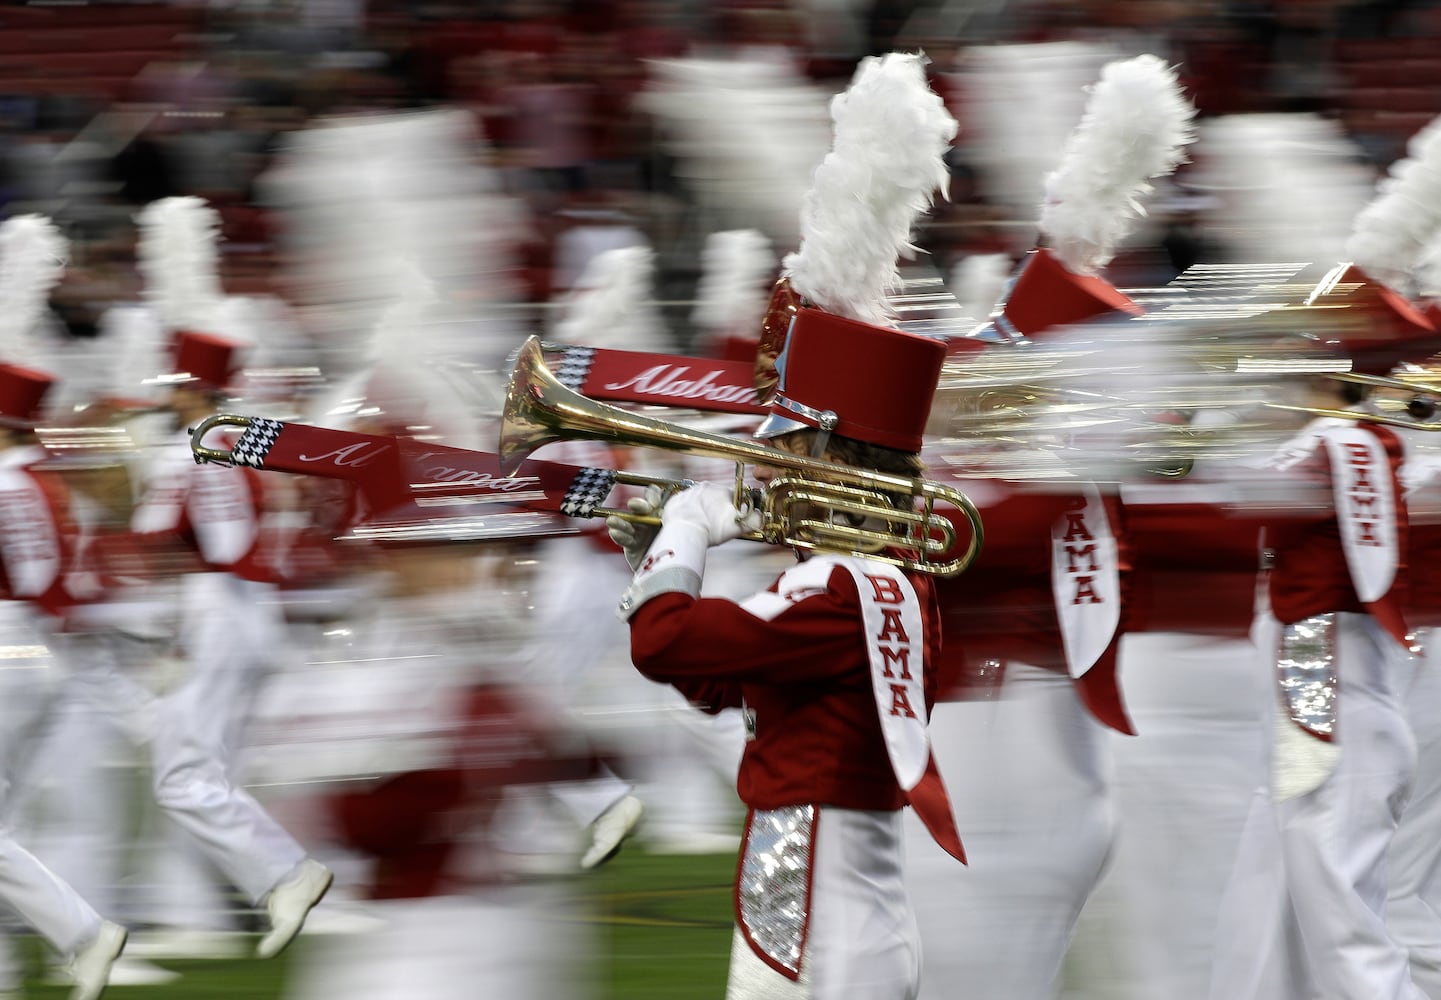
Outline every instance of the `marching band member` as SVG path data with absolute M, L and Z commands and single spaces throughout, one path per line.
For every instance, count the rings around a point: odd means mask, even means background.
M 53 380 L 48 374 L 12 365 L 0 365 L 0 480 L 0 564 L 8 600 L 25 602 L 32 609 L 39 639 L 50 643 L 64 627 L 65 614 L 94 595 L 85 592 L 63 487 L 54 476 L 31 467 L 45 453 L 35 445 L 32 431 Z M 9 814 L 0 830 L 0 896 L 66 958 L 71 1000 L 94 1000 L 104 991 L 111 968 L 126 943 L 126 929 L 101 917 L 94 908 L 13 839 Z M 12 812 L 22 748 L 17 740 L 26 727 L 17 726 L 7 731 L 4 783 L 6 813 Z
M 1404 607 L 1407 511 L 1398 476 L 1405 449 L 1394 430 L 1366 420 L 1362 393 L 1351 383 L 1310 375 L 1303 406 L 1336 414 L 1315 419 L 1276 453 L 1270 468 L 1306 488 L 1314 509 L 1301 508 L 1284 521 L 1264 517 L 1264 566 L 1253 639 L 1281 694 L 1265 708 L 1270 780 L 1254 795 L 1220 914 L 1212 997 L 1305 995 L 1308 988 L 1356 997 L 1421 998 L 1409 975 L 1406 954 L 1385 929 L 1386 855 L 1415 770 L 1415 745 L 1398 699 L 1399 676 L 1409 643 Z M 1357 373 L 1383 374 L 1405 357 L 1430 355 L 1441 343 L 1426 318 L 1354 265 L 1341 265 L 1318 286 L 1311 301 L 1346 307 L 1369 328 L 1334 341 Z
M 1368 417 L 1367 388 L 1352 382 L 1312 374 L 1296 385 L 1302 411 L 1320 414 L 1274 454 L 1269 468 L 1302 490 L 1302 508 L 1262 518 L 1265 561 L 1252 637 L 1279 693 L 1263 720 L 1270 779 L 1254 795 L 1218 924 L 1217 962 L 1212 997 L 1303 995 L 1308 988 L 1350 997 L 1421 998 L 1408 970 L 1407 953 L 1386 928 L 1387 855 L 1416 773 L 1416 745 L 1399 699 L 1412 668 L 1406 604 L 1408 513 L 1400 476 L 1406 448 L 1396 431 Z M 1305 306 L 1317 308 L 1316 328 L 1305 330 L 1304 340 L 1346 360 L 1361 377 L 1386 375 L 1401 361 L 1422 359 L 1441 349 L 1441 334 L 1401 293 L 1441 210 L 1436 187 L 1441 164 L 1441 133 L 1434 126 L 1420 133 L 1354 221 L 1345 252 L 1354 263 L 1335 266 L 1310 293 Z M 1290 967 L 1282 970 L 1266 960 L 1279 957 Z
M 912 822 L 908 827 L 908 881 L 916 903 L 928 963 L 921 996 L 941 998 L 967 988 L 988 997 L 1040 1000 L 1058 995 L 1062 965 L 1082 908 L 1095 890 L 1114 845 L 1115 821 L 1108 731 L 1134 733 L 1117 680 L 1117 656 L 1124 623 L 1129 557 L 1120 504 L 1113 492 L 1075 478 L 1049 448 L 991 448 L 962 440 L 948 472 L 974 493 L 987 528 L 987 544 L 972 571 L 937 583 L 947 640 L 942 662 L 943 686 L 932 727 L 937 756 L 958 800 L 967 803 L 970 868 L 959 879 Z M 1048 199 L 1041 216 L 1042 246 L 1024 258 L 1005 297 L 979 335 L 951 342 L 957 368 L 965 370 L 967 350 L 1005 350 L 1034 340 L 1037 344 L 1086 322 L 1139 314 L 1140 307 L 1098 274 L 1131 227 L 1135 199 L 1180 162 L 1194 113 L 1166 64 L 1149 56 L 1107 65 L 1061 165 L 1047 181 Z M 1039 483 L 1006 478 L 1025 459 Z M 941 440 L 930 449 L 936 465 L 945 462 L 950 442 Z
M 243 709 L 285 640 L 275 588 L 277 577 L 276 538 L 264 529 L 265 491 L 257 474 L 196 466 L 185 428 L 215 411 L 239 360 L 237 343 L 191 330 L 177 333 L 169 403 L 181 433 L 153 463 L 130 527 L 153 572 L 181 574 L 180 644 L 188 668 L 185 676 L 156 694 L 124 670 L 108 669 L 101 678 L 97 695 L 119 713 L 130 736 L 148 747 L 153 792 L 158 806 L 185 831 L 230 881 L 266 910 L 271 926 L 256 948 L 260 957 L 274 957 L 292 941 L 309 913 L 329 887 L 332 877 L 235 779 L 232 766 Z
M 1086 996 L 1204 998 L 1210 987 L 1217 915 L 1246 816 L 1247 802 L 1263 773 L 1261 739 L 1254 722 L 1269 692 L 1249 638 L 1259 557 L 1259 521 L 1234 507 L 1236 496 L 1225 480 L 1240 458 L 1200 459 L 1181 477 L 1123 483 L 1121 493 L 1133 555 L 1127 635 L 1123 638 L 1119 663 L 1138 736 L 1113 740 L 1120 835 L 1113 866 L 1081 933 L 1097 943 L 1125 942 L 1114 948 L 1114 980 L 1089 982 Z M 1283 282 L 1302 268 L 1285 262 L 1340 256 L 1352 215 L 1368 200 L 1369 184 L 1356 166 L 1356 151 L 1335 123 L 1301 114 L 1232 116 L 1204 121 L 1184 183 L 1209 195 L 1206 232 L 1223 242 L 1221 260 L 1239 262 L 1233 269 L 1202 268 L 1174 282 L 1181 308 L 1193 302 L 1225 302 L 1227 282 Z M 1260 437 L 1256 413 L 1235 408 L 1169 414 L 1185 435 L 1226 437 L 1243 421 L 1251 426 L 1236 433 Z M 1355 206 L 1338 221 L 1315 209 L 1321 203 Z M 1249 445 L 1250 454 L 1260 460 L 1279 440 L 1274 442 Z M 1178 852 L 1189 860 L 1181 869 L 1174 864 Z
M 657 534 L 615 518 L 610 529 L 637 571 L 620 604 L 630 626 L 632 661 L 646 677 L 669 683 L 706 710 L 744 709 L 749 736 L 737 786 L 749 810 L 737 881 L 737 920 L 727 997 L 914 997 L 920 977 L 919 942 L 901 870 L 900 809 L 909 802 L 951 857 L 964 859 L 949 803 L 930 754 L 925 726 L 940 638 L 930 579 L 881 562 L 825 550 L 848 547 L 833 539 L 761 593 L 742 601 L 700 596 L 708 549 L 743 533 L 730 490 L 704 483 L 681 491 L 663 505 Z M 818 170 L 802 216 L 805 239 L 787 265 L 771 310 L 787 311 L 785 344 L 773 343 L 780 384 L 758 436 L 787 452 L 906 475 L 918 474 L 920 444 L 945 349 L 942 343 L 874 323 L 885 315 L 880 290 L 894 275 L 898 244 L 945 175 L 940 158 L 955 133 L 955 123 L 926 85 L 921 57 L 893 54 L 863 61 L 848 91 L 832 104 L 836 146 Z M 839 202 L 863 207 L 837 229 Z M 756 469 L 769 482 L 775 469 Z
M 924 726 L 940 639 L 931 583 L 924 577 L 852 556 L 821 552 L 785 573 L 770 589 L 743 602 L 699 597 L 707 548 L 738 536 L 743 526 L 727 489 L 705 483 L 680 492 L 661 507 L 662 523 L 620 605 L 630 625 L 633 663 L 649 678 L 669 683 L 709 711 L 740 707 L 747 714 L 749 737 L 737 787 L 749 810 L 737 887 L 738 920 L 727 996 L 914 997 L 920 972 L 918 941 L 901 873 L 900 808 L 908 802 L 918 809 L 940 844 L 956 859 L 963 853 L 927 743 Z M 774 415 L 757 433 L 787 452 L 904 474 L 918 471 L 917 453 L 944 347 L 936 341 L 852 321 L 802 307 L 791 330 Z M 835 420 L 829 431 L 816 426 L 825 413 Z M 616 524 L 618 542 L 633 537 Z M 774 470 L 757 470 L 767 482 Z
M 1402 685 L 1404 710 L 1418 748 L 1415 778 L 1387 858 L 1389 880 L 1385 922 L 1392 935 L 1407 951 L 1412 980 L 1432 1000 L 1441 997 L 1441 891 L 1441 852 L 1435 838 L 1437 810 L 1441 808 L 1441 668 L 1441 574 L 1427 571 L 1441 558 L 1441 459 L 1431 442 L 1432 432 L 1401 432 L 1409 453 L 1402 473 L 1408 517 L 1408 547 L 1404 558 L 1409 572 L 1405 620 L 1414 630 L 1410 685 Z
M 501 842 L 495 821 L 508 789 L 532 784 L 582 780 L 595 770 L 586 739 L 566 726 L 526 680 L 524 662 L 537 625 L 512 592 L 530 587 L 519 568 L 533 561 L 535 542 L 570 529 L 564 519 L 500 507 L 466 508 L 462 499 L 442 514 L 410 502 L 373 514 L 348 529 L 341 544 L 360 548 L 377 596 L 350 621 L 347 659 L 333 658 L 286 691 L 273 750 L 286 779 L 318 787 L 331 836 L 365 862 L 361 888 L 378 923 L 372 930 L 323 940 L 307 950 L 286 993 L 293 998 L 353 997 L 357 1000 L 459 1000 L 479 994 L 512 997 L 583 996 L 583 931 L 545 918 L 567 899 L 559 886 L 523 880 Z

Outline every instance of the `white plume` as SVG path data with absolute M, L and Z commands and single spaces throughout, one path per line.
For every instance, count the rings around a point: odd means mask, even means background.
M 1090 94 L 1084 116 L 1066 144 L 1061 165 L 1047 177 L 1039 227 L 1045 239 L 1067 269 L 1080 274 L 1094 274 L 1105 265 L 1145 211 L 1139 199 L 1153 190 L 1152 179 L 1170 174 L 1185 158 L 1185 146 L 1194 141 L 1194 108 L 1181 91 L 1175 71 L 1156 56 L 1145 55 L 1108 64 Z
M 702 272 L 692 319 L 697 327 L 714 334 L 723 334 L 737 331 L 757 335 L 777 269 L 778 261 L 766 237 L 758 230 L 731 230 L 709 234 L 702 252 Z
M 977 170 L 977 182 L 987 201 L 1012 218 L 1031 218 L 1044 186 L 1044 178 L 1060 164 L 1063 147 L 1084 112 L 1088 87 L 1097 80 L 1103 66 L 1120 55 L 1113 47 L 1092 42 L 1066 41 L 1033 44 L 977 45 L 965 49 L 957 74 L 964 130 L 958 144 L 963 150 L 963 160 Z M 1017 242 L 1016 250 L 1029 249 L 1030 233 Z
M 831 129 L 826 107 L 830 95 L 810 82 L 792 62 L 761 50 L 722 59 L 691 58 L 648 61 L 650 76 L 646 90 L 637 99 L 638 106 L 655 117 L 661 141 L 676 159 L 675 170 L 708 217 L 718 221 L 717 228 L 755 228 L 765 232 L 776 246 L 795 246 L 799 236 L 797 212 L 815 169 L 828 150 Z
M 929 88 L 924 71 L 925 56 L 892 52 L 880 58 L 868 57 L 861 62 L 848 90 L 832 99 L 833 147 L 817 169 L 801 210 L 802 245 L 782 262 L 796 290 L 826 310 L 866 322 L 886 325 L 892 318 L 884 295 L 899 284 L 897 257 L 909 249 L 915 220 L 930 208 L 936 191 L 946 192 L 949 174 L 944 157 L 959 128 L 939 97 Z
M 950 289 L 958 302 L 962 316 L 979 323 L 987 319 L 1000 299 L 1013 272 L 1013 262 L 1007 254 L 972 254 L 959 261 L 952 270 Z
M 1437 118 L 1414 135 L 1408 143 L 1407 156 L 1392 165 L 1387 175 L 1377 185 L 1375 198 L 1356 216 L 1345 250 L 1345 257 L 1359 266 L 1367 275 L 1404 294 L 1411 292 L 1412 274 L 1424 249 L 1441 228 L 1441 118 Z
M 1424 299 L 1441 299 L 1441 230 L 1438 230 L 1420 253 L 1413 274 L 1418 297 Z
M 31 353 L 25 340 L 46 312 L 49 293 L 62 276 L 66 265 L 68 242 L 49 219 L 41 215 L 29 214 L 9 218 L 0 227 L 0 357 L 13 361 L 27 361 Z
M 575 288 L 562 299 L 561 314 L 552 327 L 552 335 L 564 343 L 584 346 L 654 352 L 664 352 L 670 348 L 664 326 L 654 304 L 655 252 L 649 246 L 629 246 L 602 251 L 588 262 Z
M 1361 151 L 1335 121 L 1312 114 L 1246 114 L 1209 119 L 1201 124 L 1194 165 L 1187 175 L 1187 186 L 1206 197 L 1202 214 L 1207 228 L 1223 245 L 1227 260 L 1251 263 L 1338 261 L 1345 257 L 1345 243 L 1352 221 L 1371 196 L 1372 173 L 1362 165 Z
M 208 326 L 223 297 L 218 275 L 219 214 L 202 199 L 195 197 L 171 197 L 152 202 L 143 209 L 137 218 L 140 227 L 139 266 L 145 282 L 145 298 L 160 317 L 163 325 L 171 330 L 187 327 L 204 329 Z

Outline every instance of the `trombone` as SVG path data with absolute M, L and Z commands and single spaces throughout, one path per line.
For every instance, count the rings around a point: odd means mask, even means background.
M 651 447 L 736 462 L 735 503 L 742 514 L 758 513 L 760 527 L 739 537 L 806 550 L 840 551 L 940 577 L 965 571 L 979 555 L 984 537 L 979 511 L 963 493 L 942 483 L 907 476 L 857 468 L 796 455 L 755 442 L 694 430 L 591 400 L 564 386 L 546 367 L 538 338 L 530 337 L 518 352 L 506 391 L 499 438 L 499 460 L 502 471 L 514 470 L 528 454 L 545 444 L 566 440 L 597 440 L 630 447 Z M 747 464 L 788 470 L 791 474 L 774 479 L 762 490 L 749 489 L 743 475 Z M 970 527 L 964 550 L 957 556 L 958 534 L 952 519 L 936 511 L 938 503 L 954 508 Z M 897 508 L 886 495 L 910 496 L 912 509 Z M 624 511 L 609 512 L 640 524 L 656 522 Z

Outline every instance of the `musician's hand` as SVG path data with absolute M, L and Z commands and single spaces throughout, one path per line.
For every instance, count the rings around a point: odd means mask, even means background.
M 638 524 L 616 515 L 611 515 L 605 520 L 610 538 L 621 548 L 632 571 L 636 570 L 639 566 L 659 530 L 659 525 Z M 634 514 L 645 516 L 657 515 L 664 500 L 664 492 L 659 486 L 649 486 L 643 497 L 632 497 L 627 503 L 627 509 Z
M 698 528 L 704 533 L 708 545 L 715 546 L 755 528 L 758 517 L 754 512 L 744 516 L 735 508 L 732 491 L 716 484 L 703 482 L 694 485 L 673 496 L 661 510 L 663 525 L 687 524 Z

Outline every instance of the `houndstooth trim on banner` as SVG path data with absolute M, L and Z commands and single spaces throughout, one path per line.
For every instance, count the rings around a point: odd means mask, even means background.
M 241 435 L 231 450 L 232 465 L 262 468 L 264 460 L 274 445 L 285 425 L 283 422 L 264 418 L 254 418 Z
M 567 348 L 557 365 L 552 368 L 558 381 L 568 388 L 579 391 L 591 369 L 596 349 L 581 346 Z
M 560 505 L 560 511 L 568 517 L 590 517 L 596 507 L 602 504 L 614 485 L 616 474 L 613 470 L 582 468 L 571 483 Z

